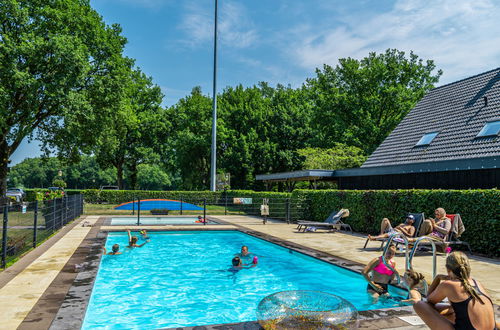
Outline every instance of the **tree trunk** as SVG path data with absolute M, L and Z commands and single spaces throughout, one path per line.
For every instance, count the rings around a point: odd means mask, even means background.
M 117 169 L 117 184 L 120 190 L 122 190 L 124 189 L 123 184 L 123 166 L 120 165 L 116 167 Z
M 129 167 L 130 173 L 130 181 L 131 189 L 136 190 L 137 188 L 137 166 L 138 165 L 134 164 Z

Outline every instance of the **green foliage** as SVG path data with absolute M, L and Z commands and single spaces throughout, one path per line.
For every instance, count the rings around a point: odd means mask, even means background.
M 379 232 L 381 219 L 386 216 L 395 224 L 399 223 L 408 212 L 415 213 L 423 212 L 427 216 L 432 216 L 435 209 L 442 206 L 448 214 L 460 213 L 466 230 L 460 239 L 469 242 L 473 251 L 493 256 L 499 256 L 500 232 L 500 191 L 492 188 L 492 190 L 389 190 L 367 191 L 333 190 L 295 190 L 292 194 L 293 199 L 299 201 L 309 201 L 309 209 L 307 220 L 322 221 L 335 209 L 348 208 L 351 212 L 347 221 L 355 231 L 374 234 Z
M 333 147 L 328 149 L 316 148 L 307 148 L 298 150 L 299 155 L 305 158 L 302 167 L 304 169 L 327 169 L 332 170 L 357 167 L 361 166 L 367 158 L 361 149 L 353 146 L 349 146 L 339 143 L 335 143 Z
M 61 188 L 65 188 L 67 185 L 65 181 L 59 178 L 55 178 L 52 182 L 53 186 Z
M 411 52 L 408 59 L 403 52 L 393 49 L 389 49 L 384 53 L 380 54 L 372 53 L 360 60 L 345 58 L 339 60 L 339 64 L 334 68 L 325 64 L 323 70 L 317 69 L 316 73 L 317 77 L 307 80 L 305 87 L 313 104 L 313 115 L 312 124 L 315 134 L 314 146 L 329 147 L 335 142 L 340 142 L 363 149 L 365 154 L 371 154 L 417 102 L 437 83 L 442 71 L 433 74 L 435 67 L 433 61 L 424 61 Z

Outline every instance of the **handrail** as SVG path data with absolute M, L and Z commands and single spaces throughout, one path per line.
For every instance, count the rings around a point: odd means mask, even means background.
M 383 262 L 386 266 L 388 268 L 397 274 L 398 278 L 398 283 L 402 282 L 401 281 L 399 274 L 387 261 L 385 257 L 386 253 L 390 246 L 394 238 L 398 237 L 402 238 L 405 244 L 405 271 L 409 269 L 411 265 L 409 261 L 408 249 L 409 243 L 407 237 L 402 233 L 397 232 L 388 237 L 390 238 L 389 239 L 383 251 L 382 256 L 382 260 Z
M 436 276 L 436 247 L 435 243 L 430 237 L 426 236 L 422 236 L 417 239 L 410 254 L 409 264 L 411 268 L 411 266 L 412 260 L 417 250 L 418 246 L 422 241 L 426 240 L 430 241 L 431 245 L 432 245 L 433 257 L 433 274 L 432 279 L 433 281 Z M 423 280 L 424 286 L 424 295 L 428 295 L 428 285 L 427 281 Z

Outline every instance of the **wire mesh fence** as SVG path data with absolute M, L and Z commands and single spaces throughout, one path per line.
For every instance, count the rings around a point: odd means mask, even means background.
M 1 267 L 5 268 L 7 264 L 19 257 L 45 240 L 65 225 L 80 216 L 83 212 L 83 195 L 70 195 L 65 197 L 51 200 L 20 203 L 12 205 L 6 205 L 0 206 L 0 211 L 2 215 L 1 230 L 1 247 L 0 251 L 1 259 Z

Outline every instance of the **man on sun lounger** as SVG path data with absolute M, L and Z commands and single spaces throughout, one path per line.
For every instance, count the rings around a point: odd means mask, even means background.
M 374 236 L 368 235 L 369 240 L 375 240 L 383 238 L 387 238 L 392 235 L 396 233 L 401 233 L 407 237 L 412 237 L 415 232 L 415 228 L 413 225 L 415 219 L 413 215 L 408 215 L 405 222 L 400 224 L 394 228 L 392 226 L 388 218 L 383 218 L 381 224 L 381 228 L 380 235 Z

